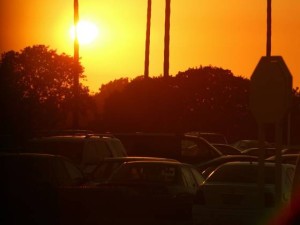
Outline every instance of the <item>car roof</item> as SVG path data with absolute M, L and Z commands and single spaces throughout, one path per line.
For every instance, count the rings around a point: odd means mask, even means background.
M 232 160 L 245 159 L 254 160 L 252 161 L 258 160 L 258 157 L 257 156 L 249 155 L 223 155 L 219 157 L 202 163 L 197 165 L 203 166 L 201 165 L 204 165 L 209 164 L 213 162 L 216 162 L 229 160 L 234 159 Z
M 260 167 L 258 162 L 230 162 L 222 164 L 218 167 L 208 175 L 205 182 L 209 184 L 209 183 L 214 182 L 221 182 L 226 185 L 226 184 L 237 183 L 253 183 L 251 184 L 257 183 L 257 177 L 260 171 Z M 266 184 L 274 184 L 276 175 L 275 173 L 276 167 L 276 163 L 272 162 L 265 162 L 264 165 L 265 176 L 264 177 Z M 291 164 L 282 164 L 281 169 L 283 171 L 287 170 L 289 174 L 294 173 L 296 166 Z
M 142 164 L 156 164 L 171 165 L 187 165 L 192 166 L 192 165 L 179 162 L 180 161 L 167 161 L 161 160 L 153 161 L 149 160 L 151 161 L 134 161 L 124 162 L 123 165 L 127 165 Z
M 223 134 L 215 132 L 205 132 L 193 131 L 189 131 L 191 132 L 186 132 L 186 134 L 197 135 L 201 135 L 199 136 L 204 135 L 213 135 L 225 137 Z
M 240 161 L 238 162 L 227 162 L 221 165 L 220 167 L 225 166 L 242 166 L 255 165 L 255 166 L 259 165 L 259 162 L 257 161 L 245 162 L 247 161 Z M 265 167 L 275 167 L 276 165 L 276 163 L 275 162 L 265 161 L 264 164 Z M 286 163 L 282 164 L 282 166 L 293 167 L 293 165 L 289 164 L 284 164 Z
M 119 137 L 172 137 L 177 138 L 175 137 L 180 137 L 197 138 L 202 139 L 206 141 L 204 138 L 193 135 L 192 135 L 185 133 L 181 133 L 163 132 L 130 132 L 126 133 L 117 133 L 113 134 L 118 138 Z
M 136 161 L 151 160 L 172 161 L 176 162 L 179 161 L 174 159 L 168 158 L 155 157 L 139 156 L 129 156 L 125 157 L 112 157 L 103 159 L 103 162 L 120 161 Z
M 300 157 L 300 154 L 293 153 L 290 153 L 286 154 L 282 154 L 281 157 L 284 158 L 296 158 Z M 276 155 L 273 155 L 267 158 L 265 159 L 268 160 L 276 160 Z
M 44 153 L 0 153 L 0 157 L 15 157 L 24 158 L 28 157 L 29 159 L 29 157 L 34 158 L 32 157 L 41 158 L 66 158 L 60 155 L 56 155 Z
M 204 138 L 206 140 L 211 143 L 217 143 L 228 144 L 227 138 L 226 138 L 224 134 L 215 132 L 209 132 L 193 131 L 189 131 L 191 132 L 187 132 L 184 134 L 195 136 Z
M 54 140 L 52 141 L 61 140 L 74 140 L 72 139 L 77 140 L 75 139 L 80 140 L 86 137 L 84 136 L 86 135 L 62 135 L 60 136 L 49 136 L 34 138 L 30 140 L 35 141 L 42 141 L 46 140 L 49 141 Z
M 253 168 L 250 170 L 259 170 L 259 162 L 257 161 L 248 162 L 244 161 L 239 161 L 241 162 L 227 162 L 220 165 L 214 170 L 215 172 L 218 171 L 222 170 L 226 171 L 225 167 L 226 168 L 236 168 L 233 170 L 230 171 L 235 171 L 237 172 L 241 170 L 243 168 Z M 266 169 L 268 168 L 273 170 L 273 168 L 276 168 L 276 163 L 271 161 L 266 161 L 264 164 L 264 168 Z M 285 168 L 295 168 L 295 165 L 290 164 L 286 163 L 281 164 L 281 166 L 282 171 Z M 210 174 L 212 175 L 214 172 Z
M 45 141 L 49 142 L 64 141 L 76 141 L 80 142 L 84 140 L 91 139 L 99 140 L 100 139 L 117 139 L 116 137 L 108 135 L 102 134 L 91 134 L 83 135 L 79 134 L 81 135 L 62 135 L 48 136 L 36 137 L 29 140 L 30 141 L 37 142 L 41 142 Z

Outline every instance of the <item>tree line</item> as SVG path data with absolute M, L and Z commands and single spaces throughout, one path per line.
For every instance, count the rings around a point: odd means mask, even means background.
M 236 76 L 229 70 L 211 66 L 200 66 L 182 71 L 173 76 L 146 78 L 139 76 L 133 79 L 121 78 L 102 85 L 97 93 L 90 94 L 88 87 L 81 84 L 79 94 L 79 108 L 80 128 L 102 132 L 176 132 L 199 131 L 223 133 L 231 141 L 242 139 L 257 139 L 257 125 L 249 107 L 249 98 L 250 80 L 240 76 Z M 86 79 L 83 65 L 75 65 L 72 57 L 65 54 L 60 54 L 44 45 L 34 45 L 23 49 L 19 52 L 13 51 L 6 52 L 1 55 L 0 68 L 0 103 L 1 107 L 0 116 L 0 135 L 11 135 L 17 137 L 21 141 L 43 130 L 72 129 L 72 121 L 74 100 L 73 89 L 73 76 L 74 66 L 79 67 L 80 79 Z M 300 95 L 297 87 L 293 92 L 293 101 L 289 119 L 291 138 L 295 143 L 299 134 L 298 127 L 300 123 Z M 285 124 L 289 124 L 286 119 Z

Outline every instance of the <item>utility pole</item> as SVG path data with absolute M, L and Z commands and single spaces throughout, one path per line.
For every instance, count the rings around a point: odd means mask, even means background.
M 78 129 L 79 127 L 79 48 L 78 33 L 78 29 L 79 13 L 79 9 L 78 0 L 74 0 L 74 48 L 74 72 L 73 95 L 73 121 L 73 129 Z
M 170 10 L 171 0 L 166 0 L 165 15 L 165 29 L 164 46 L 164 77 L 169 77 L 169 53 L 170 35 Z
M 266 56 L 269 57 L 271 56 L 271 16 L 272 18 L 271 14 L 272 10 L 271 12 L 271 0 L 267 0 L 267 41 L 266 52 Z
M 145 50 L 145 55 L 144 72 L 144 77 L 147 78 L 149 77 L 149 65 L 150 47 L 150 39 L 151 21 L 151 1 L 153 0 L 148 0 L 147 9 L 147 15 L 146 32 Z

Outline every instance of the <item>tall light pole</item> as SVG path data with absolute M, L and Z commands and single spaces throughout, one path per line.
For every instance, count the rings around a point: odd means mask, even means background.
M 147 9 L 147 15 L 146 32 L 145 50 L 145 55 L 144 72 L 144 77 L 147 78 L 149 77 L 149 64 L 150 46 L 150 38 L 151 20 L 151 1 L 153 0 L 148 0 Z
M 269 57 L 271 56 L 271 0 L 267 0 L 267 41 L 266 52 L 266 56 Z
M 165 29 L 164 46 L 164 72 L 163 76 L 165 77 L 169 77 L 169 52 L 170 34 L 170 10 L 171 0 L 166 0 L 165 15 Z
M 73 95 L 73 129 L 78 129 L 79 127 L 79 48 L 78 33 L 78 29 L 79 13 L 79 9 L 78 0 L 74 0 L 74 59 L 74 71 Z

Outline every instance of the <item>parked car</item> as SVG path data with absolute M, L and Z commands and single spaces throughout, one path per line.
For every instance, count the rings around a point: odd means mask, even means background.
M 259 168 L 257 162 L 229 162 L 220 166 L 208 176 L 203 185 L 200 186 L 195 202 L 194 209 L 194 214 L 195 224 L 243 224 L 247 225 L 254 224 L 266 224 L 273 219 L 272 216 L 276 215 L 281 207 L 288 206 L 291 198 L 293 180 L 295 171 L 295 165 L 287 164 L 282 164 L 281 170 L 282 172 L 282 179 L 281 186 L 282 194 L 279 198 L 281 203 L 276 204 L 275 176 L 275 163 L 265 163 L 264 169 L 265 173 L 265 184 L 263 188 L 262 198 L 258 191 L 258 178 Z
M 100 162 L 105 158 L 112 157 L 122 157 L 127 156 L 126 151 L 121 141 L 115 137 L 111 135 L 103 134 L 80 134 L 77 133 L 69 135 L 43 136 L 30 139 L 26 144 L 23 151 L 38 153 L 45 153 L 64 156 L 70 159 L 75 163 L 85 172 L 87 165 L 96 164 Z
M 299 154 L 296 155 L 298 155 L 295 166 L 295 174 L 293 178 L 291 201 L 288 207 L 283 208 L 280 212 L 276 214 L 275 218 L 272 221 L 271 225 L 284 225 L 286 224 L 291 225 L 295 225 L 300 224 L 300 173 L 300 159 Z
M 165 158 L 153 157 L 139 157 L 130 156 L 126 157 L 119 157 L 107 158 L 101 161 L 100 163 L 96 164 L 92 164 L 89 169 L 90 172 L 88 174 L 89 179 L 96 183 L 101 183 L 106 181 L 112 174 L 116 169 L 120 167 L 123 163 L 133 161 L 158 161 L 156 160 L 163 161 L 174 161 L 176 162 L 177 160 Z
M 145 225 L 159 224 L 156 219 L 147 209 L 149 208 L 145 202 L 146 198 L 143 198 L 139 195 L 133 189 L 122 184 L 96 186 L 87 181 L 82 172 L 72 161 L 65 157 L 58 155 L 31 153 L 6 153 L 0 155 L 0 179 L 1 183 L 0 194 L 0 225 L 7 225 L 31 224 L 36 225 L 88 225 L 97 224 L 120 225 L 134 225 L 147 224 Z
M 217 148 L 223 155 L 240 155 L 241 153 L 241 151 L 235 147 L 231 145 L 227 144 L 213 144 L 213 146 Z
M 205 132 L 193 131 L 189 131 L 191 132 L 186 132 L 187 135 L 190 135 L 204 138 L 206 140 L 210 143 L 213 144 L 228 144 L 227 138 L 222 134 L 213 132 Z
M 233 146 L 241 150 L 241 151 L 251 148 L 259 148 L 260 146 L 259 140 L 247 139 L 243 139 L 245 140 L 240 140 L 233 143 L 232 146 Z M 273 147 L 274 144 L 268 143 L 270 142 L 265 141 L 264 143 L 264 147 Z
M 291 164 L 296 165 L 297 160 L 299 156 L 299 154 L 287 154 L 283 153 L 281 156 L 281 163 L 287 163 Z M 267 158 L 266 157 L 266 161 L 268 161 L 275 162 L 276 158 L 276 156 L 274 155 L 272 156 L 271 156 Z
M 195 167 L 197 167 L 198 170 L 206 179 L 210 173 L 214 171 L 217 167 L 225 163 L 230 162 L 256 162 L 258 161 L 258 157 L 249 155 L 225 155 L 217 158 L 200 164 L 196 164 Z
M 223 154 L 204 139 L 200 137 L 193 136 L 185 134 L 163 133 L 144 133 L 140 132 L 138 133 L 119 133 L 113 134 L 118 138 L 119 138 L 124 145 L 128 155 L 131 156 L 148 156 L 155 157 L 170 158 L 175 159 L 181 162 L 189 163 L 193 164 L 207 161 L 218 157 Z
M 288 146 L 290 147 L 286 147 L 283 151 L 284 154 L 300 154 L 300 147 L 298 146 Z
M 3 152 L 19 152 L 21 149 L 20 143 L 21 141 L 15 135 L 7 134 L 0 133 L 0 153 Z
M 76 187 L 80 190 L 86 185 L 84 176 L 80 169 L 75 166 L 70 160 L 64 157 L 45 154 L 23 153 L 4 153 L 0 155 L 1 202 L 1 214 L 0 223 L 5 225 L 16 224 L 30 224 L 49 225 L 69 223 L 78 224 L 74 222 L 80 221 L 81 216 L 84 216 L 84 212 L 80 210 L 80 205 L 74 205 L 79 201 L 77 196 L 69 197 L 73 194 L 68 191 Z
M 204 179 L 198 171 L 192 165 L 178 162 L 166 161 L 130 161 L 122 164 L 112 175 L 106 183 L 112 185 L 119 185 L 121 184 L 130 188 L 135 191 L 138 199 L 143 199 L 144 204 L 147 208 L 147 211 L 152 213 L 156 217 L 174 220 L 180 219 L 191 220 L 193 201 L 197 191 L 204 181 Z
M 250 148 L 243 151 L 242 152 L 241 154 L 246 155 L 251 155 L 259 157 L 260 153 L 262 149 L 261 149 L 257 147 L 258 148 Z M 265 158 L 267 158 L 271 156 L 274 156 L 276 153 L 276 148 L 274 147 L 265 147 L 264 149 L 265 151 L 264 156 L 265 154 Z

